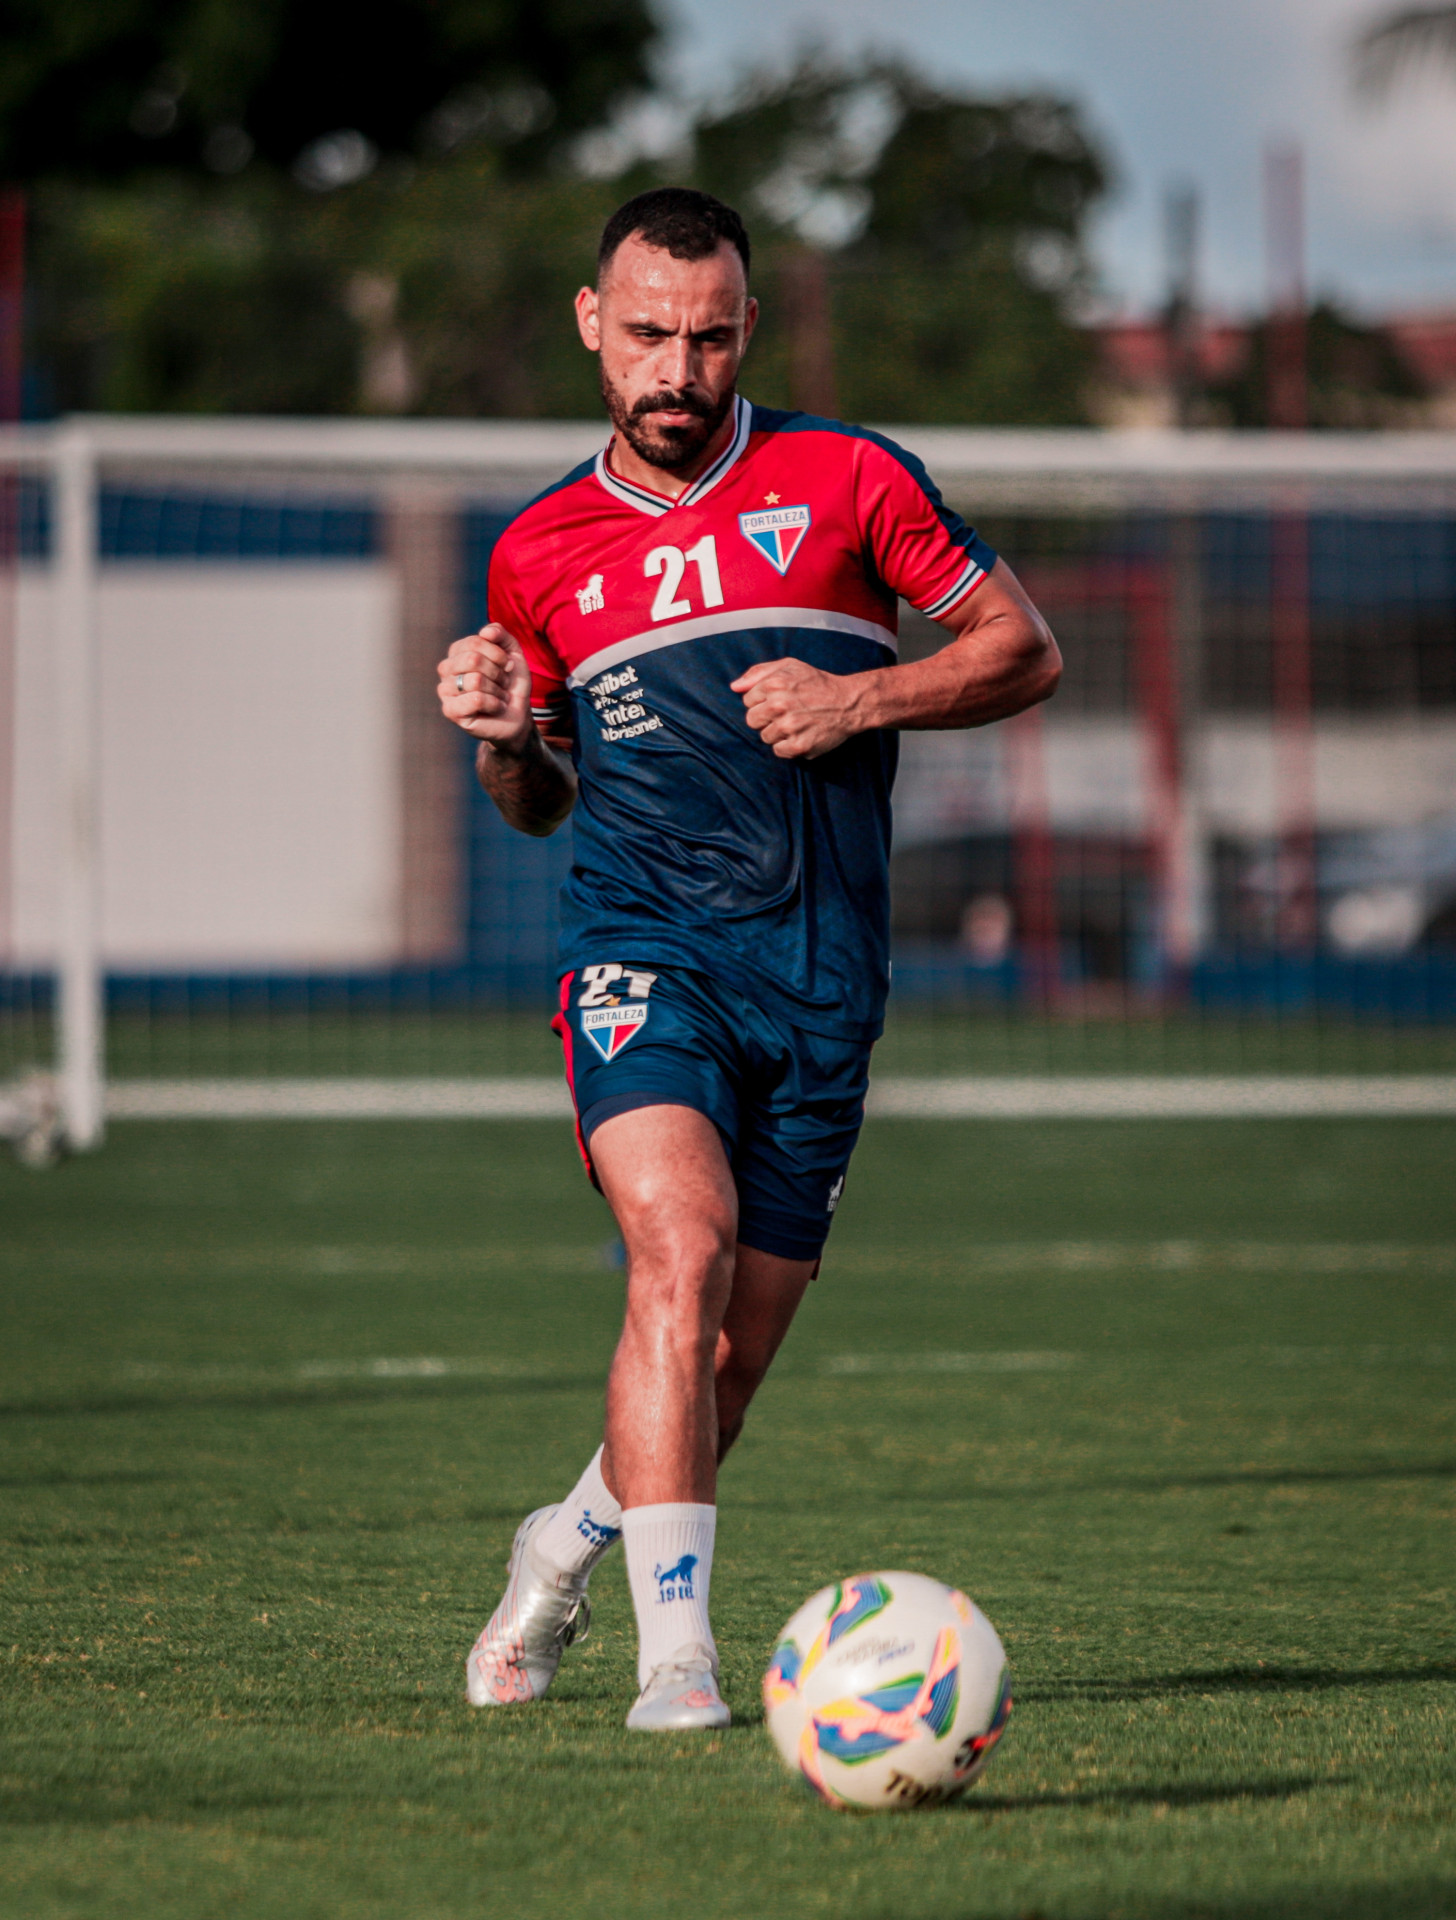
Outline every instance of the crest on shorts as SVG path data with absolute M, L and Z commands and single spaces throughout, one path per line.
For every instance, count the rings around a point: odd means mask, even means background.
M 645 1003 L 630 1003 L 582 1009 L 580 1015 L 582 1031 L 605 1062 L 612 1062 L 647 1021 L 649 1009 Z
M 781 576 L 785 574 L 811 523 L 811 512 L 807 503 L 739 514 L 738 519 L 741 533 L 776 569 Z

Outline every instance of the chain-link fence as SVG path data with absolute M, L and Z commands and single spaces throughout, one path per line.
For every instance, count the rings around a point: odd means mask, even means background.
M 94 420 L 10 435 L 0 533 L 0 1065 L 13 1131 L 43 1136 L 53 1116 L 83 1145 L 111 1111 L 456 1110 L 549 1102 L 555 898 L 571 857 L 570 828 L 541 843 L 507 830 L 471 779 L 468 744 L 437 717 L 433 666 L 449 639 L 483 620 L 489 549 L 514 508 L 601 443 L 597 426 Z M 913 429 L 900 434 L 1017 571 L 1052 621 L 1068 666 L 1054 703 L 996 728 L 903 737 L 893 862 L 895 981 L 882 1076 L 1428 1075 L 1451 1069 L 1456 1031 L 1456 437 L 1011 434 Z M 941 631 L 905 610 L 904 657 L 937 645 Z

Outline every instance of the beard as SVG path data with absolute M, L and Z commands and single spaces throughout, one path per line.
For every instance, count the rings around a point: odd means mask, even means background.
M 604 365 L 600 371 L 602 397 L 614 428 L 642 460 L 664 472 L 677 473 L 697 460 L 721 427 L 734 401 L 736 391 L 731 388 L 715 402 L 695 393 L 678 394 L 666 389 L 643 397 L 631 407 L 608 379 Z M 649 416 L 663 409 L 690 413 L 695 417 L 686 426 L 667 426 L 653 422 Z

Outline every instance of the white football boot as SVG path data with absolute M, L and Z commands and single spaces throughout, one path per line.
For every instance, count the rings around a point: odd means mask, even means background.
M 654 1668 L 626 1720 L 627 1729 L 658 1732 L 721 1728 L 729 1726 L 732 1714 L 720 1695 L 712 1658 L 701 1646 L 691 1645 L 679 1648 L 672 1658 Z
M 541 1562 L 531 1550 L 532 1537 L 558 1509 L 550 1505 L 529 1514 L 517 1531 L 508 1563 L 508 1579 L 502 1598 L 467 1659 L 467 1698 L 474 1707 L 504 1706 L 541 1699 L 552 1683 L 566 1647 L 587 1636 L 591 1610 L 587 1595 L 588 1573 L 561 1572 Z

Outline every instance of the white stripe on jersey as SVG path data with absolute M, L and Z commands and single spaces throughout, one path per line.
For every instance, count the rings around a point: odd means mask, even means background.
M 697 504 L 726 474 L 737 461 L 747 444 L 751 428 L 752 407 L 741 395 L 735 401 L 737 420 L 735 431 L 728 446 L 718 460 L 686 490 L 677 503 L 683 505 Z
M 598 454 L 595 464 L 595 475 L 600 484 L 615 498 L 651 517 L 660 517 L 678 507 L 696 504 L 718 483 L 737 461 L 746 446 L 751 428 L 752 407 L 741 395 L 735 398 L 735 431 L 728 445 L 713 465 L 676 499 L 669 500 L 618 475 L 606 464 L 611 442 Z
M 831 610 L 799 607 L 763 607 L 724 612 L 667 624 L 614 643 L 581 662 L 568 678 L 567 686 L 577 688 L 619 663 L 659 649 L 711 635 L 763 628 L 793 628 L 842 633 L 877 643 L 896 655 L 897 637 L 888 629 L 873 622 Z
M 926 616 L 934 619 L 948 611 L 976 585 L 984 575 L 984 569 L 972 559 L 951 588 L 933 602 L 918 609 Z
M 651 516 L 660 516 L 668 512 L 675 503 L 659 497 L 614 474 L 606 463 L 606 448 L 596 456 L 595 476 L 607 492 L 619 500 Z

